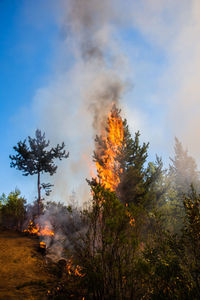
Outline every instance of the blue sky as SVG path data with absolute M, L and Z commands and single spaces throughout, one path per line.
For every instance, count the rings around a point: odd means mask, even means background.
M 70 194 L 73 189 L 79 189 L 79 185 L 74 184 L 75 178 L 79 178 L 79 182 L 89 175 L 85 173 L 93 146 L 92 142 L 94 133 L 90 128 L 92 118 L 86 110 L 88 103 L 83 104 L 83 94 L 88 95 L 88 83 L 95 73 L 93 67 L 84 65 L 76 51 L 80 32 L 76 32 L 78 39 L 68 32 L 67 12 L 72 0 L 63 1 L 43 0 L 37 2 L 32 0 L 0 0 L 0 7 L 0 101 L 1 105 L 0 130 L 1 134 L 0 161 L 1 168 L 0 175 L 0 193 L 8 193 L 17 186 L 29 201 L 33 200 L 36 194 L 35 179 L 31 177 L 23 177 L 20 171 L 10 168 L 9 154 L 13 153 L 12 148 L 19 140 L 33 134 L 38 127 L 45 131 L 52 142 L 60 142 L 64 140 L 72 154 L 69 162 L 61 165 L 57 177 L 54 181 L 57 190 L 62 190 L 59 197 L 55 192 L 52 197 L 59 199 L 66 193 Z M 116 58 L 115 72 L 119 72 L 120 76 L 130 84 L 122 100 L 121 105 L 132 131 L 140 129 L 142 141 L 150 142 L 150 159 L 154 159 L 156 153 L 162 156 L 167 166 L 169 155 L 172 155 L 174 135 L 177 135 L 192 154 L 198 160 L 198 133 L 200 105 L 199 96 L 200 92 L 198 82 L 200 55 L 199 27 L 198 1 L 171 1 L 145 0 L 137 1 L 128 1 L 120 18 L 116 18 L 117 13 L 106 16 L 104 22 L 113 18 L 117 24 L 112 27 L 111 34 L 109 26 L 103 28 L 98 24 L 101 35 Z M 118 65 L 121 58 L 123 62 L 123 69 Z M 117 6 L 123 5 L 123 1 L 117 0 Z M 83 161 L 82 157 L 87 157 L 87 163 Z M 83 195 L 86 189 L 81 187 Z M 81 159 L 76 158 L 81 155 Z
M 49 72 L 51 72 L 51 66 L 50 62 L 54 56 L 55 46 L 54 42 L 57 38 L 58 34 L 58 28 L 51 18 L 47 19 L 45 24 L 37 27 L 29 18 L 30 10 L 26 6 L 27 1 L 17 1 L 19 0 L 7 1 L 0 1 L 0 26 L 1 30 L 0 47 L 0 74 L 1 78 L 0 85 L 1 112 L 0 125 L 0 129 L 2 138 L 1 145 L 1 154 L 0 158 L 1 170 L 0 190 L 7 193 L 12 190 L 17 186 L 23 190 L 21 187 L 21 179 L 22 175 L 19 172 L 9 168 L 10 161 L 8 156 L 12 153 L 12 148 L 19 139 L 24 139 L 27 135 L 31 135 L 37 126 L 36 121 L 31 111 L 32 99 L 37 88 L 47 82 Z M 29 1 L 30 4 L 34 1 Z

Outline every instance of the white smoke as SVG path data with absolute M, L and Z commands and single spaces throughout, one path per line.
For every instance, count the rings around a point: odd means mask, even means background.
M 92 165 L 93 137 L 98 133 L 113 101 L 123 108 L 133 131 L 140 129 L 143 138 L 146 142 L 150 141 L 152 152 L 158 152 L 167 156 L 171 155 L 175 135 L 179 138 L 193 155 L 198 158 L 199 148 L 198 129 L 200 125 L 199 115 L 200 111 L 200 86 L 198 82 L 200 67 L 200 2 L 196 0 L 137 0 L 133 1 L 111 0 L 57 0 L 55 5 L 56 17 L 62 34 L 58 49 L 58 57 L 54 60 L 55 70 L 48 85 L 37 90 L 33 104 L 33 109 L 38 119 L 39 127 L 45 130 L 47 138 L 53 143 L 65 142 L 70 154 L 70 158 L 59 163 L 57 174 L 47 180 L 55 183 L 50 200 L 69 201 L 69 196 L 74 189 L 80 204 L 90 198 L 89 191 L 85 178 L 90 178 Z M 42 227 L 48 222 L 48 227 L 55 232 L 54 238 L 48 237 L 42 237 L 48 248 L 48 255 L 55 260 L 62 258 L 64 247 L 70 248 L 71 244 L 70 237 L 80 232 L 71 230 L 71 215 L 55 207 L 51 207 L 37 220 Z M 164 58 L 165 65 L 151 60 L 150 54 L 143 53 L 146 46 L 148 50 L 152 48 L 152 52 L 157 53 Z M 126 92 L 132 82 L 136 86 L 127 96 Z M 130 30 L 128 39 L 123 37 L 123 30 Z M 133 32 L 139 35 L 140 44 L 132 37 Z M 155 63 L 162 70 L 155 74 Z M 74 220 L 79 220 L 75 215 Z M 140 89 L 137 93 L 138 85 Z
M 148 109 L 143 109 L 142 114 L 145 114 L 145 118 L 140 120 L 140 124 L 144 125 L 143 129 L 147 138 L 149 138 L 154 147 L 154 151 L 161 151 L 168 154 L 173 150 L 174 136 L 178 137 L 188 149 L 200 163 L 198 154 L 200 146 L 198 136 L 198 129 L 200 125 L 199 117 L 200 107 L 199 95 L 200 91 L 198 80 L 200 73 L 199 69 L 200 59 L 200 2 L 197 0 L 179 0 L 175 1 L 171 0 L 166 1 L 162 0 L 134 1 L 132 13 L 132 21 L 134 26 L 142 35 L 144 39 L 156 52 L 164 57 L 165 66 L 160 65 L 161 72 L 158 77 L 154 79 L 155 88 L 149 92 L 147 105 Z M 149 107 L 156 112 L 153 118 L 148 112 Z M 135 62 L 135 67 L 142 67 Z M 149 61 L 144 61 L 147 65 Z M 151 64 L 150 68 L 154 67 Z
M 46 132 L 51 141 L 58 142 L 64 140 L 70 153 L 68 161 L 59 166 L 58 173 L 54 176 L 55 188 L 51 197 L 53 199 L 58 198 L 64 200 L 69 197 L 69 194 L 73 189 L 78 192 L 79 203 L 82 203 L 89 198 L 89 189 L 85 179 L 90 177 L 92 165 L 93 140 L 95 135 L 100 132 L 102 126 L 110 110 L 113 103 L 119 103 L 128 85 L 128 80 L 125 74 L 126 64 L 126 60 L 120 50 L 120 47 L 114 37 L 116 33 L 116 29 L 121 19 L 114 1 L 80 0 L 59 1 L 62 12 L 60 18 L 60 26 L 63 32 L 63 43 L 62 47 L 72 54 L 73 65 L 68 69 L 63 71 L 62 66 L 48 87 L 38 90 L 34 102 L 34 109 L 40 120 L 41 126 Z
M 80 204 L 85 199 L 89 198 L 88 188 L 84 178 L 90 178 L 90 166 L 92 162 L 93 140 L 94 136 L 99 130 L 113 100 L 125 109 L 128 118 L 128 122 L 133 130 L 140 129 L 143 138 L 146 142 L 150 141 L 151 151 L 169 157 L 173 148 L 175 134 L 196 158 L 198 157 L 199 141 L 198 136 L 200 103 L 199 99 L 200 89 L 198 82 L 199 75 L 200 53 L 200 4 L 198 0 L 167 0 L 137 0 L 133 1 L 111 0 L 65 0 L 56 2 L 57 19 L 62 33 L 58 51 L 59 56 L 55 70 L 55 74 L 47 86 L 38 90 L 35 96 L 33 108 L 38 117 L 40 126 L 44 129 L 52 142 L 60 142 L 64 140 L 70 153 L 70 158 L 60 165 L 54 179 L 55 186 L 52 194 L 51 199 L 67 200 L 72 190 L 77 192 Z M 142 42 L 147 44 L 152 51 L 163 57 L 164 65 L 160 64 L 160 71 L 156 74 L 149 72 L 159 63 L 150 61 L 150 56 L 140 54 L 145 47 L 133 39 L 131 35 L 132 31 L 136 32 Z M 130 94 L 125 94 L 131 80 L 135 87 Z M 123 40 L 123 30 L 130 30 L 128 41 Z M 148 86 L 148 80 L 152 85 Z
M 47 252 L 46 253 L 46 257 L 54 261 L 58 261 L 61 259 L 66 259 L 69 255 L 69 251 L 72 250 L 75 244 L 75 239 L 86 230 L 81 219 L 81 214 L 78 208 L 74 206 L 75 203 L 69 208 L 60 203 L 52 203 L 47 205 L 42 215 L 34 219 L 34 223 L 38 225 L 40 229 L 40 241 L 45 243 Z M 65 249 L 68 249 L 68 253 L 65 252 Z M 46 234 L 43 234 L 46 228 Z M 47 234 L 50 232 L 54 234 Z

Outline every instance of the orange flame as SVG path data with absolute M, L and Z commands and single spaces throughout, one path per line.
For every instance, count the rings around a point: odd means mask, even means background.
M 129 211 L 126 211 L 126 213 L 129 218 L 129 222 L 130 226 L 135 226 L 135 219 Z
M 54 234 L 54 232 L 48 228 L 48 224 L 45 224 L 45 226 L 41 226 L 39 231 L 38 235 L 47 236 L 53 236 Z
M 46 248 L 46 244 L 44 242 L 40 242 L 40 248 L 45 249 Z
M 107 122 L 108 126 L 107 131 L 102 134 L 102 140 L 105 144 L 105 148 L 102 155 L 100 155 L 101 162 L 97 161 L 96 162 L 97 173 L 98 173 L 101 183 L 108 189 L 112 191 L 116 190 L 117 187 L 120 182 L 120 178 L 119 176 L 122 171 L 120 169 L 120 165 L 118 159 L 117 159 L 120 153 L 120 150 L 122 146 L 124 135 L 123 126 L 123 122 L 120 116 L 116 107 L 114 107 L 108 117 L 108 121 Z
M 30 221 L 29 226 L 28 224 L 28 229 L 25 229 L 24 232 L 28 232 L 28 233 L 40 236 L 53 236 L 54 234 L 54 232 L 48 228 L 48 224 L 47 223 L 43 226 L 39 226 L 39 224 L 37 224 L 35 225 L 33 221 Z
M 83 277 L 87 274 L 84 274 L 80 271 L 82 271 L 82 267 L 78 265 L 74 265 L 72 259 L 69 259 L 66 267 L 67 274 L 71 276 Z

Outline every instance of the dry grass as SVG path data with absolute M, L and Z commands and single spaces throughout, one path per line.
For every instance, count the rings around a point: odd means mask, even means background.
M 45 258 L 38 251 L 38 240 L 35 238 L 29 237 L 17 232 L 0 228 L 0 300 L 7 300 L 14 299 L 19 300 L 23 299 L 28 300 L 40 300 L 47 299 L 47 291 L 52 287 L 55 280 L 54 276 L 48 272 L 47 266 L 45 262 Z

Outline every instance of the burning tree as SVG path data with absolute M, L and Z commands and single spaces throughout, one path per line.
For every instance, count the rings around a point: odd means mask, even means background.
M 135 228 L 134 222 L 131 222 L 131 214 L 128 207 L 124 206 L 117 197 L 114 191 L 105 188 L 97 182 L 96 185 L 91 186 L 93 196 L 92 209 L 84 212 L 85 227 L 89 229 L 82 237 L 75 247 L 75 258 L 82 267 L 83 268 L 85 275 L 82 282 L 86 284 L 88 290 L 87 294 L 92 295 L 92 299 L 134 299 L 130 296 L 135 294 L 136 286 L 132 282 L 135 272 L 135 267 L 134 263 L 139 240 L 138 240 Z
M 94 160 L 96 164 L 97 172 L 98 177 L 88 181 L 93 197 L 92 208 L 86 212 L 86 222 L 88 227 L 88 231 L 77 249 L 77 256 L 86 274 L 84 279 L 95 299 L 140 299 L 141 295 L 145 295 L 148 291 L 148 287 L 145 283 L 145 277 L 142 271 L 142 267 L 138 258 L 144 245 L 144 240 L 149 230 L 148 225 L 155 223 L 154 216 L 149 213 L 155 203 L 163 193 L 163 187 L 158 186 L 159 178 L 162 174 L 162 162 L 158 157 L 156 163 L 150 163 L 146 165 L 148 144 L 144 143 L 140 146 L 139 136 L 139 132 L 136 133 L 134 139 L 131 136 L 126 120 L 123 121 L 120 115 L 120 110 L 113 106 L 101 135 L 95 137 L 95 145 Z
M 47 189 L 47 192 L 49 192 L 50 184 L 40 184 L 40 178 L 42 173 L 48 173 L 52 176 L 56 171 L 57 167 L 54 163 L 54 159 L 62 160 L 64 158 L 68 158 L 69 154 L 64 150 L 65 146 L 64 141 L 61 145 L 57 144 L 57 146 L 48 150 L 46 149 L 49 147 L 50 141 L 46 141 L 45 137 L 45 133 L 42 134 L 40 130 L 37 129 L 35 133 L 35 138 L 28 137 L 28 146 L 26 139 L 24 141 L 20 141 L 12 148 L 18 153 L 15 155 L 10 155 L 11 162 L 10 166 L 14 167 L 23 172 L 23 176 L 33 175 L 37 175 L 38 202 L 38 215 L 40 214 L 41 204 L 42 204 L 41 193 L 41 188 Z
M 144 143 L 140 146 L 140 133 L 136 131 L 134 139 L 131 136 L 126 119 L 122 120 L 120 113 L 121 112 L 114 104 L 108 116 L 106 125 L 100 136 L 96 136 L 95 141 L 96 150 L 94 152 L 94 160 L 96 165 L 99 183 L 105 188 L 116 192 L 120 200 L 126 204 L 131 203 L 135 205 L 144 205 L 148 206 L 153 200 L 158 201 L 164 191 L 164 187 L 159 187 L 159 193 L 158 190 L 158 182 L 162 176 L 162 163 L 161 159 L 157 157 L 156 163 L 149 163 L 145 168 L 146 161 L 148 156 L 147 152 L 149 143 Z M 155 194 L 155 185 L 158 192 Z
M 109 115 L 107 121 L 107 125 L 103 131 L 101 136 L 96 136 L 95 142 L 96 144 L 96 150 L 94 153 L 94 158 L 96 165 L 98 176 L 100 183 L 106 188 L 110 189 L 111 191 L 116 190 L 118 185 L 120 181 L 120 174 L 122 170 L 120 164 L 119 158 L 122 151 L 124 136 L 123 122 L 120 115 L 120 110 L 117 109 L 114 105 Z

